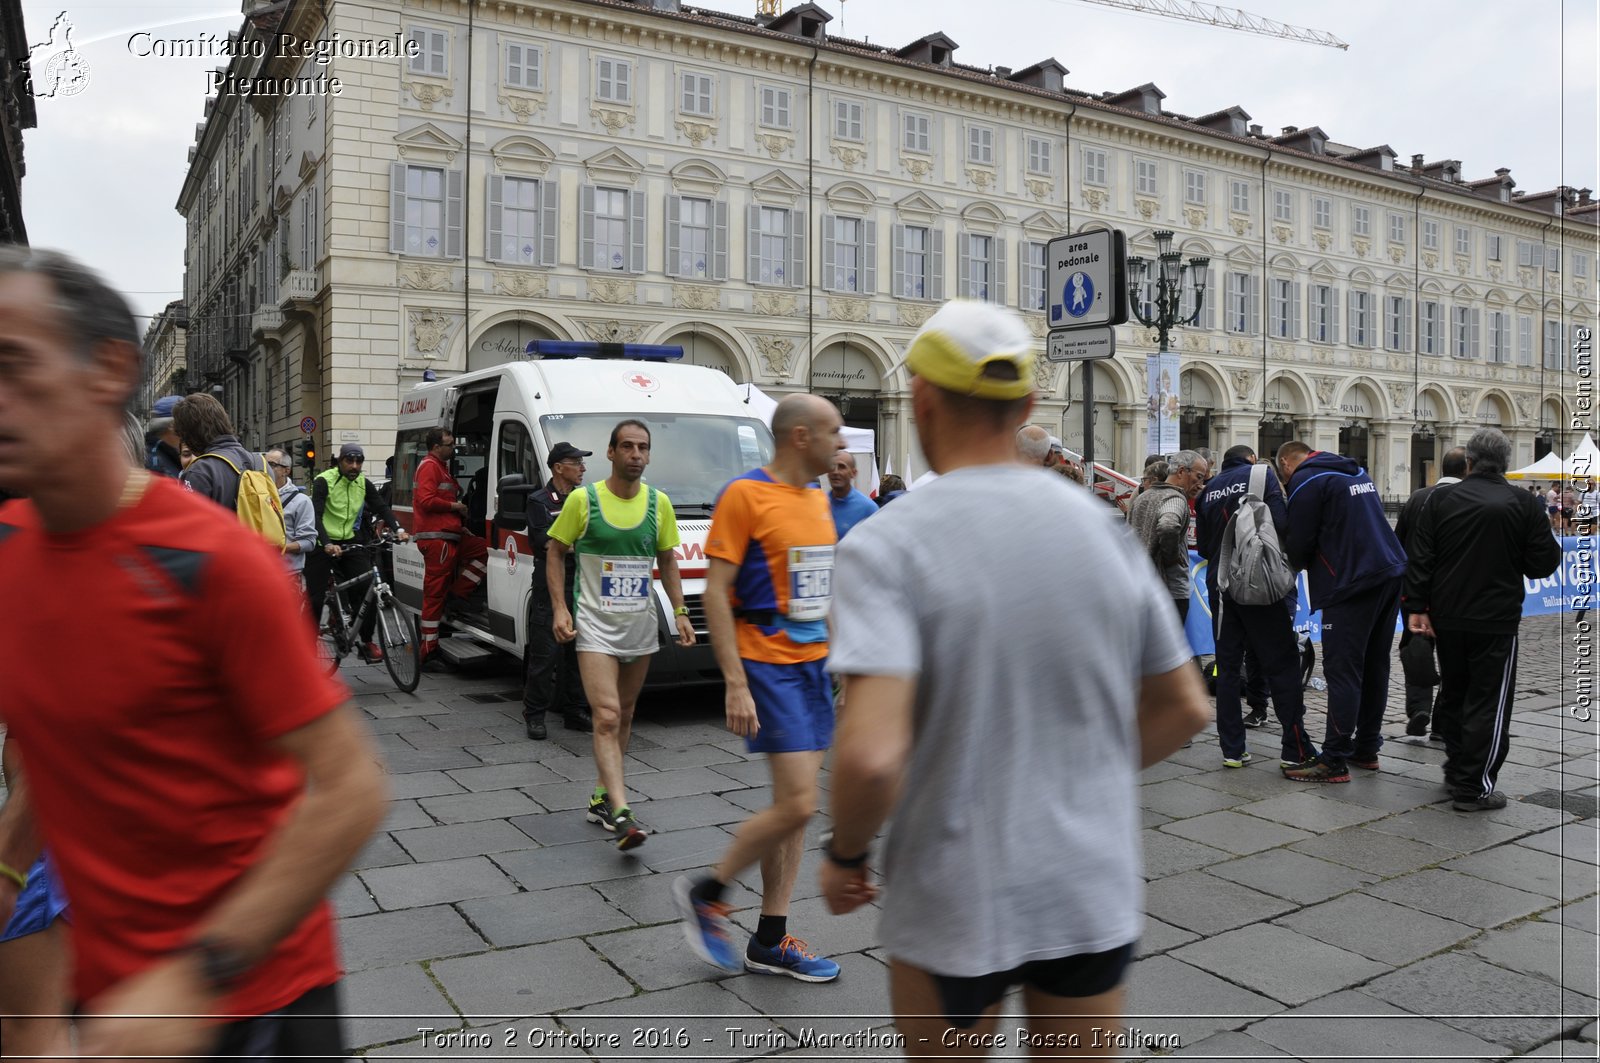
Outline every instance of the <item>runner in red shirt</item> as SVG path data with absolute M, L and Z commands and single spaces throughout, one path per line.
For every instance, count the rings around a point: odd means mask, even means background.
M 428 450 L 416 473 L 413 535 L 425 562 L 420 647 L 424 661 L 438 649 L 439 629 L 448 595 L 463 598 L 471 594 L 480 584 L 486 572 L 487 544 L 483 538 L 472 534 L 463 522 L 468 508 L 460 499 L 460 486 L 449 467 L 454 451 L 454 436 L 447 428 L 430 429 L 423 440 Z
M 0 598 L 30 603 L 26 613 L 10 612 L 0 629 L 0 717 L 27 752 L 29 791 L 0 810 L 0 853 L 37 826 L 73 905 L 74 993 L 81 1012 L 79 1052 L 107 1056 L 260 1055 L 343 1059 L 336 990 L 339 973 L 325 893 L 380 821 L 384 807 L 381 770 L 342 684 L 324 675 L 277 554 L 224 510 L 130 464 L 121 442 L 123 410 L 139 379 L 140 337 L 125 303 L 100 278 L 59 253 L 0 249 L 0 487 L 29 497 L 0 506 Z M 13 896 L 0 891 L 0 917 L 8 913 Z

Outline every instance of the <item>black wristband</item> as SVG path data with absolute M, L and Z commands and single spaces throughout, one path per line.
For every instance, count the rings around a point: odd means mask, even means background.
M 179 949 L 180 954 L 193 954 L 199 961 L 202 978 L 209 990 L 220 995 L 232 989 L 252 967 L 239 950 L 216 939 L 202 936 Z
M 842 857 L 833 849 L 833 832 L 829 829 L 821 839 L 826 858 L 835 865 L 847 869 L 854 869 L 865 865 L 870 855 L 870 848 L 854 857 Z

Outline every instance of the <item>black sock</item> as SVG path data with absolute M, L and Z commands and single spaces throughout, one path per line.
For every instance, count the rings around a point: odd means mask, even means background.
M 779 944 L 786 935 L 787 916 L 776 916 L 760 915 L 755 935 L 757 942 L 764 947 L 771 948 Z
M 691 897 L 697 900 L 713 903 L 720 903 L 727 887 L 712 876 L 708 876 L 691 887 Z

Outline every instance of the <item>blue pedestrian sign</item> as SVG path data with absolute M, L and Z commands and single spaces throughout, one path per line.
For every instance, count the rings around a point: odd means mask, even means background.
M 1072 274 L 1064 285 L 1061 295 L 1061 303 L 1052 308 L 1052 321 L 1059 321 L 1062 311 L 1072 319 L 1082 318 L 1095 306 L 1095 286 L 1092 278 L 1087 273 L 1080 271 Z

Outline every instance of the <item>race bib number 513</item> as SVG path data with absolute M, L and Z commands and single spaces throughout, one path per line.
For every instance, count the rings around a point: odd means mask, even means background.
M 794 621 L 812 621 L 825 619 L 831 602 L 831 585 L 834 551 L 834 545 L 789 548 L 787 559 L 789 578 L 789 601 L 787 616 Z

